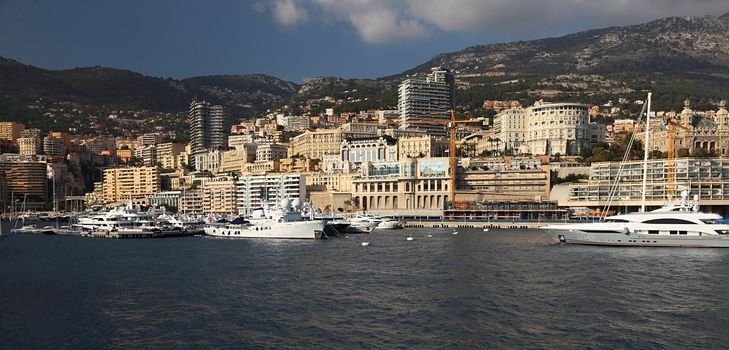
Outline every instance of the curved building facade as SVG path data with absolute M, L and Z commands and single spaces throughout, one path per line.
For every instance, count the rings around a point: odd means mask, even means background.
M 590 145 L 589 106 L 584 104 L 570 103 L 538 103 L 525 109 L 527 118 L 525 139 L 527 152 L 536 155 L 542 154 L 551 155 L 559 154 L 564 155 L 578 155 L 581 149 Z

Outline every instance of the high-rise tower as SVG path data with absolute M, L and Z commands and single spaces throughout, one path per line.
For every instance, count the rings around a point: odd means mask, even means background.
M 451 70 L 440 67 L 433 67 L 430 74 L 422 78 L 416 76 L 405 80 L 399 85 L 398 94 L 398 105 L 401 121 L 401 128 L 425 130 L 429 135 L 447 135 L 447 125 L 438 123 L 426 124 L 430 120 L 437 119 L 450 120 L 448 110 L 454 108 L 455 102 L 455 76 Z
M 194 164 L 194 155 L 206 152 L 207 150 L 226 146 L 225 134 L 223 126 L 224 116 L 224 110 L 222 106 L 218 105 L 212 105 L 203 101 L 193 101 L 190 106 L 189 112 L 190 134 L 190 143 L 191 153 L 190 162 Z

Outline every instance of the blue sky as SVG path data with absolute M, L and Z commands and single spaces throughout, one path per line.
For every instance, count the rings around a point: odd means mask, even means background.
M 98 65 L 128 69 L 156 76 L 182 78 L 199 75 L 263 73 L 298 82 L 317 76 L 364 77 L 373 78 L 397 73 L 422 63 L 439 53 L 458 50 L 472 45 L 560 35 L 591 28 L 636 23 L 672 15 L 695 15 L 720 14 L 729 11 L 727 0 L 363 0 L 279 0 L 257 1 L 210 0 L 204 1 L 180 0 L 115 1 L 107 0 L 0 0 L 0 55 L 45 68 L 58 69 Z

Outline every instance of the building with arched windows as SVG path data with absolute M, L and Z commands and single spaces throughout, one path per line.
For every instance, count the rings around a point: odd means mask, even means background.
M 361 177 L 353 180 L 353 199 L 355 206 L 363 210 L 378 212 L 396 213 L 400 215 L 440 215 L 449 201 L 450 183 L 449 158 L 411 158 L 393 162 L 367 162 L 362 164 Z
M 670 140 L 673 139 L 676 156 L 686 156 L 698 153 L 704 153 L 708 155 L 723 156 L 729 155 L 729 112 L 726 108 L 726 101 L 720 101 L 718 110 L 714 113 L 707 112 L 697 113 L 690 108 L 690 102 L 686 100 L 682 111 L 677 115 L 668 114 L 662 117 L 652 117 L 650 121 L 651 133 L 649 139 L 649 149 L 662 152 L 667 152 Z M 675 128 L 674 137 L 670 137 L 666 125 L 668 118 L 688 129 Z M 637 136 L 640 140 L 644 140 L 644 133 L 640 132 Z
M 506 150 L 515 153 L 527 153 L 535 155 L 578 155 L 582 149 L 591 145 L 605 140 L 605 126 L 601 124 L 591 124 L 589 118 L 589 105 L 574 103 L 546 103 L 539 101 L 532 106 L 525 108 L 514 108 L 502 111 L 494 117 L 494 140 L 498 140 L 496 150 L 501 151 Z

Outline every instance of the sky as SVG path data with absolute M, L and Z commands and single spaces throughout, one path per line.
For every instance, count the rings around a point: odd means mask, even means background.
M 398 73 L 423 63 L 439 53 L 455 51 L 474 45 L 557 36 L 588 29 L 617 25 L 634 24 L 669 16 L 721 15 L 729 10 L 729 1 L 725 0 L 248 0 L 0 0 L 0 55 L 47 69 L 62 69 L 96 65 L 127 69 L 155 76 L 181 78 L 204 75 L 261 73 L 300 83 L 317 76 L 336 76 L 348 78 L 375 78 Z

